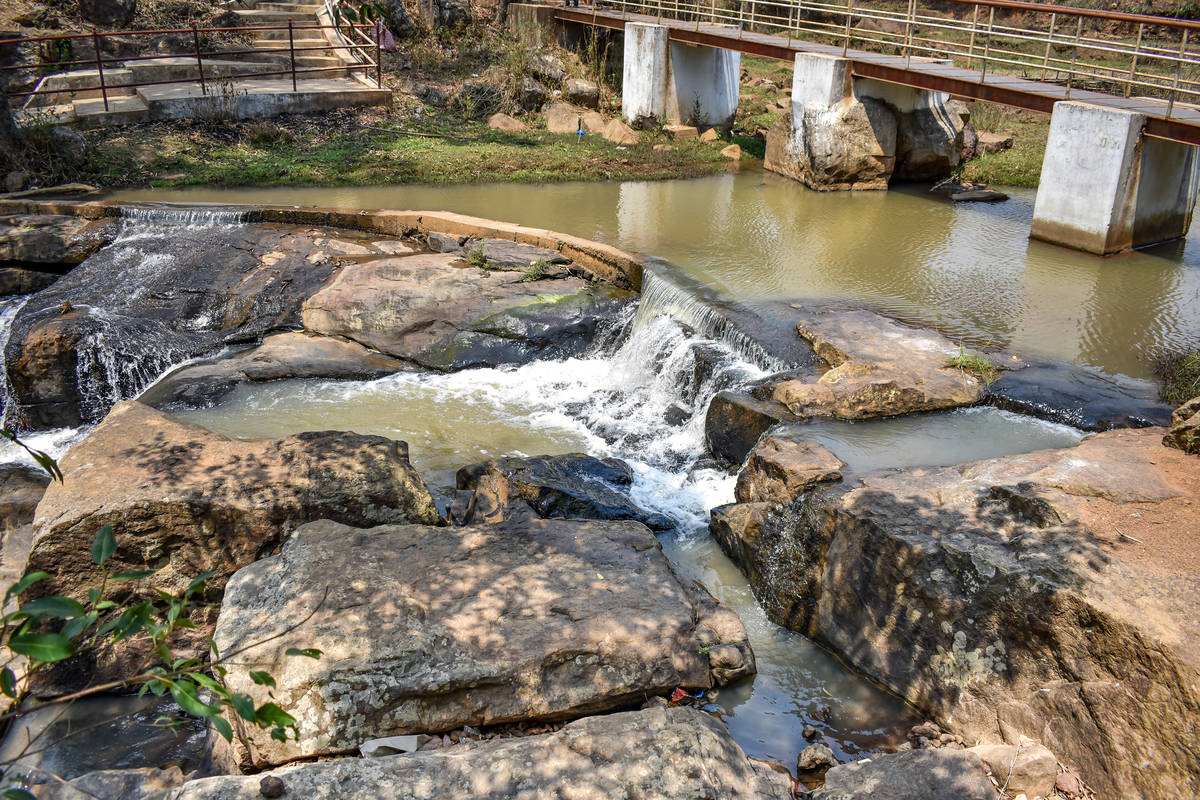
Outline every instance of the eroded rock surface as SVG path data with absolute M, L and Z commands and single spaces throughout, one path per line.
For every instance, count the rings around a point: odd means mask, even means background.
M 178 404 L 191 405 L 211 405 L 241 383 L 301 378 L 370 379 L 393 373 L 404 368 L 404 363 L 395 358 L 370 350 L 353 341 L 301 332 L 289 332 L 267 336 L 260 345 L 228 357 L 201 364 L 182 367 L 158 381 L 138 398 L 140 402 L 158 408 Z
M 814 800 L 875 800 L 879 798 L 890 800 L 995 800 L 997 793 L 986 776 L 980 759 L 969 751 L 938 749 L 912 751 L 885 755 L 835 767 L 826 773 L 824 788 L 814 793 Z
M 829 108 L 805 106 L 783 115 L 766 134 L 765 169 L 786 175 L 815 190 L 886 189 L 896 161 L 897 121 L 884 105 L 869 98 L 859 99 L 849 97 Z
M 49 475 L 39 468 L 14 464 L 0 465 L 0 586 L 6 587 L 15 582 L 22 576 L 33 539 L 32 524 L 37 504 L 41 500 L 50 481 Z
M 758 399 L 746 393 L 726 390 L 714 395 L 707 410 L 705 420 L 705 434 L 706 444 L 711 455 L 723 463 L 741 464 L 763 434 L 776 423 L 799 420 L 781 403 L 769 399 Z
M 444 528 L 410 525 L 358 530 L 325 520 L 301 527 L 277 555 L 244 567 L 228 583 L 215 637 L 222 653 L 283 634 L 247 651 L 228 679 L 230 687 L 264 701 L 268 692 L 249 679 L 246 669 L 270 669 L 278 684 L 275 700 L 299 721 L 300 741 L 276 742 L 257 729 L 247 731 L 253 765 L 266 766 L 312 755 L 353 751 L 365 739 L 531 719 L 563 719 L 643 701 L 646 696 L 668 693 L 676 687 L 709 688 L 754 673 L 754 660 L 740 620 L 696 585 L 678 580 L 651 532 L 639 523 L 526 519 L 518 524 Z M 324 652 L 320 660 L 282 657 L 288 647 L 316 647 Z M 300 630 L 285 629 L 314 610 L 329 590 L 324 603 Z
M 655 530 L 668 530 L 674 525 L 666 515 L 648 511 L 638 506 L 630 499 L 629 488 L 634 480 L 632 470 L 625 462 L 613 458 L 601 459 L 577 453 L 557 456 L 507 457 L 462 468 L 456 474 L 457 489 L 474 492 L 463 520 L 467 524 L 528 518 L 530 511 L 542 518 L 573 518 L 607 520 L 635 520 Z
M 1105 795 L 1138 798 L 1193 796 L 1200 785 L 1200 758 L 1195 720 L 1200 718 L 1200 563 L 1196 519 L 1200 507 L 1200 466 L 1194 457 L 1161 445 L 1162 428 L 1100 433 L 1077 446 L 942 468 L 913 468 L 869 473 L 857 487 L 829 485 L 811 490 L 784 513 L 720 509 L 726 524 L 713 529 L 731 557 L 741 561 L 771 619 L 814 637 L 968 739 L 1015 742 L 1024 734 L 1043 742 Z
M 78 264 L 101 248 L 115 237 L 119 223 L 113 220 L 92 221 L 73 216 L 43 215 L 0 215 L 0 262 L 21 262 L 33 264 L 58 265 Z
M 1200 455 L 1200 396 L 1186 403 L 1173 413 L 1170 428 L 1163 438 L 1163 442 L 1166 446 L 1176 448 L 1187 453 Z
M 462 254 L 445 253 L 383 259 L 348 267 L 304 304 L 303 321 L 309 330 L 350 338 L 376 350 L 432 368 L 450 369 L 524 362 L 536 357 L 566 356 L 587 348 L 600 320 L 631 294 L 602 284 L 591 284 L 577 277 L 541 278 L 525 270 L 484 271 L 467 265 Z
M 772 398 L 798 417 L 825 416 L 849 420 L 882 417 L 968 405 L 978 402 L 983 393 L 983 382 L 962 370 L 945 366 L 958 350 L 941 334 L 914 328 L 865 310 L 797 308 L 799 333 L 811 342 L 818 356 L 831 367 L 815 381 L 795 380 L 776 384 Z
M 557 732 L 532 737 L 463 743 L 447 749 L 369 759 L 344 759 L 280 768 L 267 774 L 282 781 L 287 796 L 315 800 L 441 800 L 452 797 L 493 798 L 510 800 L 639 798 L 645 800 L 786 800 L 791 797 L 789 776 L 746 757 L 723 724 L 692 708 L 652 709 L 585 718 L 569 724 Z M 211 778 L 189 783 L 168 796 L 169 800 L 259 800 L 262 775 Z
M 739 474 L 735 489 L 735 497 L 739 503 L 771 502 L 789 504 L 802 492 L 819 483 L 840 480 L 844 463 L 826 448 L 817 443 L 780 436 L 766 436 L 759 441 L 750 455 L 746 465 Z

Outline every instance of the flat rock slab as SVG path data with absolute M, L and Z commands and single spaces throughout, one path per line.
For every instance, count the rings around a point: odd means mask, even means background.
M 1062 362 L 1040 362 L 1004 373 L 987 387 L 986 402 L 1002 409 L 1072 426 L 1088 431 L 1101 431 L 1130 427 L 1143 427 L 1169 424 L 1171 408 L 1157 399 L 1158 385 L 1151 381 L 1110 374 L 1092 367 Z
M 552 798 L 583 800 L 790 800 L 791 776 L 746 757 L 723 724 L 692 708 L 674 708 L 637 711 L 585 718 L 566 725 L 557 732 L 536 736 L 464 743 L 446 749 L 368 759 L 343 759 L 285 767 L 266 774 L 283 782 L 285 797 L 312 800 L 445 800 L 450 797 L 477 800 L 541 800 Z M 259 800 L 262 775 L 217 777 L 193 781 L 167 795 L 163 800 Z
M 978 402 L 983 395 L 984 383 L 963 371 L 945 366 L 958 349 L 941 334 L 918 329 L 865 310 L 813 309 L 797 306 L 797 331 L 812 344 L 817 355 L 831 367 L 815 381 L 783 381 L 776 386 L 772 398 L 799 417 L 831 417 L 851 420 L 883 417 L 969 405 Z
M 569 260 L 556 251 L 499 239 L 485 239 L 480 241 L 470 242 L 464 248 L 469 252 L 477 249 L 486 261 L 488 269 L 503 270 L 521 270 L 539 262 L 549 265 L 569 265 Z
M 754 660 L 740 619 L 697 586 L 677 579 L 652 533 L 639 523 L 526 519 L 518 524 L 446 528 L 412 525 L 357 530 L 325 520 L 300 527 L 279 554 L 241 569 L 228 584 L 214 639 L 223 653 L 265 640 L 245 653 L 227 678 L 230 687 L 265 702 L 269 692 L 249 679 L 248 669 L 268 669 L 277 680 L 274 699 L 299 721 L 300 739 L 277 743 L 257 729 L 244 730 L 250 751 L 244 760 L 260 767 L 323 754 L 352 752 L 367 739 L 525 720 L 564 719 L 622 706 L 681 687 L 697 689 L 721 685 L 754 672 Z M 322 649 L 320 660 L 282 656 L 289 647 Z M 298 630 L 287 629 L 317 608 L 315 615 Z
M 18 262 L 54 265 L 78 264 L 113 239 L 119 227 L 117 220 L 92 221 L 73 216 L 43 215 L 0 215 L 0 262 Z
M 574 354 L 587 347 L 600 317 L 611 312 L 628 292 L 573 277 L 533 280 L 524 272 L 501 270 L 485 271 L 468 266 L 462 253 L 436 253 L 384 259 L 348 266 L 304 304 L 303 319 L 306 328 L 320 333 L 347 337 L 379 351 L 432 368 L 450 369 L 524 362 L 538 356 Z
M 461 468 L 456 475 L 457 488 L 474 492 L 465 516 L 465 522 L 493 522 L 523 518 L 531 511 L 541 518 L 574 518 L 608 520 L 632 520 L 643 523 L 654 530 L 668 530 L 674 526 L 671 519 L 662 514 L 648 511 L 636 505 L 628 494 L 634 477 L 631 468 L 619 459 L 599 459 L 585 454 L 577 453 L 555 456 L 507 457 Z
M 841 479 L 844 462 L 819 443 L 793 439 L 781 436 L 765 436 L 758 443 L 750 455 L 746 465 L 739 474 L 735 487 L 735 497 L 739 503 L 766 502 L 789 504 L 800 494 L 816 484 Z
M 876 800 L 882 798 L 889 800 L 996 800 L 996 791 L 986 776 L 982 763 L 976 755 L 967 751 L 944 749 L 923 749 L 886 755 L 872 759 L 834 767 L 825 774 L 825 787 L 813 794 L 814 800 Z
M 301 378 L 366 379 L 381 377 L 404 369 L 406 365 L 398 359 L 371 350 L 353 341 L 301 332 L 288 332 L 265 337 L 261 344 L 246 351 L 206 363 L 182 367 L 158 381 L 138 398 L 140 402 L 159 409 L 177 404 L 192 406 L 213 404 L 241 383 Z
M 770 618 L 820 641 L 969 740 L 1017 742 L 1021 735 L 1040 740 L 1105 796 L 1162 799 L 1193 795 L 1200 784 L 1200 757 L 1194 724 L 1200 707 L 1200 459 L 1161 445 L 1162 428 L 1105 432 L 1070 447 L 940 468 L 913 468 L 868 473 L 857 488 L 829 485 L 809 491 L 804 507 L 780 514 L 724 513 L 726 534 L 717 536 L 733 558 L 741 560 Z
M 30 294 L 42 290 L 56 281 L 61 276 L 57 274 L 13 267 L 0 268 L 0 296 L 10 296 Z

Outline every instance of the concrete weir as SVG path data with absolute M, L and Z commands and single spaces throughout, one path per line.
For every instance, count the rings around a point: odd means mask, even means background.
M 625 29 L 622 105 L 622 116 L 634 126 L 652 120 L 660 122 L 684 122 L 722 127 L 730 124 L 737 110 L 740 84 L 740 52 L 668 41 L 668 29 L 663 26 L 641 23 L 627 23 Z
M 1200 159 L 1195 146 L 1145 136 L 1146 115 L 1066 100 L 1055 104 L 1036 202 L 1031 237 L 1100 255 L 1104 255 L 1172 240 L 1187 235 L 1196 201 Z

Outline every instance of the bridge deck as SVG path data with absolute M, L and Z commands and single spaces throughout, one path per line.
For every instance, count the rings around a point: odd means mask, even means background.
M 1167 118 L 1167 101 L 1151 98 L 1127 98 L 1004 75 L 987 74 L 933 61 L 848 49 L 844 56 L 851 61 L 854 75 L 1047 113 L 1058 100 L 1071 100 L 1141 113 L 1147 116 L 1146 134 L 1200 146 L 1200 107 L 1176 103 Z M 789 61 L 798 53 L 816 53 L 843 57 L 842 48 L 776 35 L 735 30 L 730 27 L 594 8 L 560 8 L 555 9 L 555 19 L 622 30 L 626 22 L 658 24 L 668 28 L 670 40 L 732 50 Z

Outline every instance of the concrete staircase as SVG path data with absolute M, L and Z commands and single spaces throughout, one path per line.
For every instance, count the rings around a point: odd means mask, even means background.
M 200 69 L 194 56 L 184 55 L 148 60 L 136 60 L 105 67 L 103 75 L 108 101 L 106 110 L 96 69 L 49 74 L 37 85 L 39 90 L 73 90 L 31 97 L 14 115 L 20 125 L 46 121 L 90 128 L 146 121 L 189 118 L 246 119 L 327 110 L 340 107 L 389 104 L 392 97 L 390 89 L 375 86 L 373 68 L 369 76 L 330 30 L 294 30 L 292 44 L 297 72 L 295 91 L 290 73 L 292 60 L 287 28 L 253 32 L 251 42 L 221 48 L 255 51 L 246 54 L 203 60 L 203 89 L 199 81 Z M 241 26 L 286 25 L 290 19 L 296 26 L 330 22 L 321 5 L 296 2 L 259 2 L 252 7 L 233 10 Z

